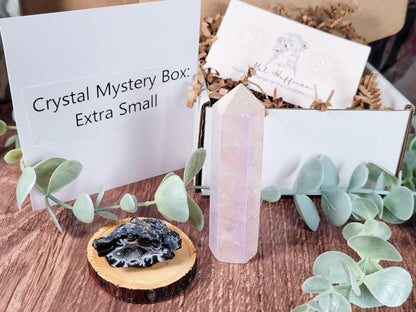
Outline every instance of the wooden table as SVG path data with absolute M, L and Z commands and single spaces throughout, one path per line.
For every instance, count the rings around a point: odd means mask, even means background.
M 209 198 L 194 196 L 204 213 L 206 225 L 202 232 L 198 232 L 188 224 L 175 224 L 188 234 L 197 249 L 198 271 L 194 280 L 186 290 L 175 298 L 161 303 L 146 305 L 136 305 L 118 301 L 102 290 L 89 274 L 86 257 L 87 243 L 94 232 L 108 221 L 97 216 L 92 224 L 79 223 L 71 212 L 63 208 L 55 208 L 57 217 L 64 231 L 63 235 L 56 230 L 46 211 L 32 212 L 29 200 L 24 203 L 22 212 L 18 211 L 15 199 L 15 188 L 20 172 L 19 165 L 7 165 L 1 159 L 0 170 L 1 187 L 0 202 L 0 311 L 86 311 L 90 312 L 117 311 L 184 311 L 188 312 L 223 311 L 287 311 L 307 301 L 311 296 L 302 292 L 301 287 L 304 280 L 312 275 L 312 265 L 317 255 L 329 250 L 343 251 L 354 257 L 354 253 L 347 245 L 341 234 L 342 228 L 335 227 L 323 217 L 318 230 L 314 233 L 307 229 L 297 213 L 292 199 L 288 198 L 272 204 L 264 203 L 261 208 L 261 227 L 258 254 L 247 265 L 219 263 L 212 255 L 208 246 Z M 396 264 L 408 270 L 414 278 L 416 271 L 415 253 L 416 249 L 416 217 L 405 224 L 391 227 L 393 233 L 390 241 L 399 251 L 403 257 L 403 262 Z M 110 191 L 104 196 L 103 205 L 117 204 L 126 192 L 135 194 L 139 200 L 150 200 L 163 177 L 159 176 Z M 402 307 L 372 309 L 372 311 L 416 311 L 415 289 Z M 161 218 L 155 207 L 139 208 L 135 215 Z M 10 105 L 0 105 L 0 119 L 9 120 Z M 9 150 L 3 146 L 6 137 L 0 139 L 1 157 Z M 132 216 L 128 213 L 116 212 L 120 218 Z M 356 307 L 352 311 L 362 311 Z M 319 198 L 314 201 L 319 204 Z

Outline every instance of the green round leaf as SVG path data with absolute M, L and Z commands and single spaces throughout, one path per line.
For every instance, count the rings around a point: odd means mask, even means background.
M 314 311 L 311 307 L 310 309 L 306 304 L 302 304 L 304 305 L 299 306 L 292 310 L 290 311 L 293 312 L 314 312 L 315 310 Z
M 171 176 L 175 175 L 176 174 L 172 172 L 168 172 L 170 173 L 167 173 L 164 177 L 161 182 L 162 183 L 168 178 Z
M 330 306 L 328 311 L 335 312 L 351 312 L 351 306 L 349 302 L 345 297 L 340 294 L 336 292 L 335 292 L 331 294 Z
M 136 207 L 137 202 L 136 197 L 133 195 L 126 193 L 122 198 L 120 202 L 120 208 L 125 211 L 127 211 L 133 213 L 137 211 L 137 205 Z
M 382 172 L 378 178 L 375 185 L 374 189 L 379 191 L 381 190 L 385 190 L 386 186 L 386 176 L 384 172 Z
M 333 288 L 330 282 L 326 279 L 322 277 L 318 276 L 313 276 L 304 281 L 302 288 L 303 291 L 309 293 L 320 293 Z
M 360 197 L 361 198 L 357 198 L 352 201 L 352 212 L 364 219 L 371 219 L 376 217 L 379 212 L 379 210 L 375 203 L 369 199 Z
M 314 203 L 313 202 L 307 195 L 303 194 L 296 194 L 295 193 L 294 198 L 295 205 L 299 213 L 305 222 L 312 231 L 316 231 L 319 225 L 320 219 L 318 212 Z
M 90 223 L 93 221 L 94 217 L 94 206 L 91 197 L 87 194 L 81 194 L 77 199 L 74 204 L 73 207 L 73 212 L 76 218 L 81 221 L 85 223 Z
M 24 201 L 29 194 L 35 184 L 36 180 L 36 174 L 33 168 L 31 167 L 28 167 L 24 168 L 20 177 L 17 184 L 16 191 L 16 197 L 19 210 L 21 210 L 21 206 Z
M 5 147 L 7 147 L 11 145 L 16 142 L 18 136 L 16 135 L 18 134 L 14 134 L 8 138 L 5 143 Z
M 323 179 L 324 174 L 322 165 L 321 161 L 317 158 L 312 158 L 303 165 L 299 173 L 295 182 L 294 189 L 296 193 L 310 193 L 317 190 L 321 186 Z
M 97 212 L 101 217 L 105 217 L 104 218 L 116 221 L 118 220 L 118 217 L 112 213 L 105 211 L 99 211 Z
M 187 200 L 187 195 L 184 183 L 179 176 L 175 175 L 171 175 L 160 184 L 155 194 L 155 201 L 158 209 L 161 214 L 172 220 L 182 222 L 186 222 L 189 217 L 189 210 Z
M 343 263 L 351 268 L 355 278 L 358 280 L 363 274 L 357 263 L 353 259 L 347 255 L 341 252 L 335 251 L 329 251 L 324 253 L 317 257 L 314 263 L 313 267 L 313 271 L 314 275 L 319 275 L 327 279 L 332 284 L 347 283 L 348 279 L 342 264 Z
M 36 173 L 37 179 L 36 183 L 43 189 L 46 191 L 48 187 L 49 181 L 52 174 L 56 169 L 59 165 L 66 161 L 65 159 L 61 158 L 48 158 L 38 163 L 33 167 Z
M 365 277 L 364 282 L 371 294 L 382 304 L 389 307 L 397 307 L 403 304 L 407 299 L 412 289 L 412 280 L 409 272 L 399 267 L 390 267 L 368 275 Z
M 22 157 L 22 151 L 19 149 L 13 149 L 11 150 L 5 154 L 4 159 L 6 163 L 11 164 L 18 162 Z
M 334 225 L 338 226 L 342 225 L 350 218 L 352 210 L 352 205 L 351 200 L 348 194 L 341 190 L 323 190 L 322 193 L 321 203 L 323 211 L 327 217 Z
M 369 169 L 363 164 L 361 164 L 355 168 L 352 174 L 349 184 L 348 189 L 351 190 L 355 189 L 360 188 L 365 185 L 368 179 L 369 173 Z
M 339 175 L 335 165 L 332 160 L 328 157 L 323 155 L 323 156 L 319 157 L 323 167 L 324 175 L 322 183 L 322 188 L 329 188 L 337 186 L 339 182 Z
M 391 191 L 389 195 L 385 196 L 383 200 L 384 206 L 395 216 L 399 219 L 403 220 L 407 220 L 411 217 L 413 213 L 414 203 L 414 197 L 411 191 L 407 187 L 400 186 Z
M 8 129 L 8 127 L 6 123 L 2 120 L 0 120 L 0 136 L 4 135 Z
M 45 195 L 45 203 L 48 213 L 55 225 L 59 232 L 63 232 L 61 227 L 56 217 L 51 208 L 47 197 Z
M 384 208 L 383 200 L 381 196 L 375 193 L 370 193 L 368 194 L 360 194 L 360 197 L 368 199 L 372 201 L 376 206 L 379 212 L 378 214 L 380 218 L 382 216 Z
M 97 195 L 95 207 L 96 207 L 97 209 L 100 204 L 104 195 L 105 191 L 105 190 L 104 186 L 101 186 L 99 191 Z
M 206 155 L 206 150 L 202 148 L 199 148 L 192 153 L 186 164 L 184 172 L 184 182 L 186 186 L 195 176 L 201 169 L 205 161 Z
M 366 284 L 361 284 L 360 287 L 360 295 L 357 295 L 352 292 L 350 295 L 350 300 L 351 302 L 359 307 L 364 308 L 375 308 L 383 306 L 383 304 L 378 301 L 371 293 L 365 285 Z
M 344 227 L 342 231 L 343 236 L 345 239 L 346 240 L 350 239 L 352 237 L 362 234 L 363 226 L 361 223 L 355 222 L 351 222 Z
M 359 256 L 363 259 L 369 258 L 375 261 L 383 260 L 392 261 L 401 261 L 402 259 L 399 253 L 393 245 L 382 239 L 374 236 L 363 235 L 353 237 L 348 240 L 348 244 L 353 250 L 357 252 Z
M 369 170 L 369 175 L 368 173 L 369 179 L 376 182 L 382 172 L 385 176 L 385 181 L 386 185 L 390 188 L 394 188 L 397 184 L 397 177 L 385 169 L 378 166 L 373 163 L 367 163 L 366 166 Z
M 389 211 L 390 210 L 385 209 L 382 216 L 382 220 L 389 223 L 394 224 L 401 224 L 407 221 L 398 218 Z
M 200 208 L 197 204 L 189 194 L 187 194 L 187 200 L 189 211 L 189 221 L 192 226 L 199 231 L 203 230 L 204 224 L 204 217 L 202 212 Z
M 356 295 L 360 295 L 360 291 L 357 279 L 354 275 L 354 273 L 351 268 L 350 266 L 343 262 L 342 261 L 342 266 L 346 274 L 348 280 L 347 285 L 350 285 L 351 287 L 352 292 L 356 294 Z
M 54 193 L 58 191 L 70 183 L 78 177 L 82 169 L 81 163 L 74 161 L 65 161 L 59 165 L 52 174 L 50 178 L 48 187 L 47 192 L 50 193 Z
M 271 185 L 266 187 L 261 191 L 261 200 L 267 201 L 270 202 L 277 202 L 281 197 L 280 191 L 278 189 L 275 185 Z

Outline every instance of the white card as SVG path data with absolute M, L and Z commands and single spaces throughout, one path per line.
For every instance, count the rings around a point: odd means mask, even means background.
M 255 67 L 257 74 L 249 80 L 259 85 L 268 94 L 272 96 L 276 88 L 277 95 L 287 102 L 309 108 L 315 98 L 314 84 L 317 86 L 318 98 L 326 100 L 333 89 L 335 93 L 331 101 L 333 108 L 343 108 L 351 106 L 353 98 L 356 92 L 370 51 L 369 47 L 326 33 L 237 0 L 231 0 L 217 35 L 218 39 L 213 45 L 207 57 L 206 68 L 211 67 L 217 70 L 223 78 L 230 78 L 237 80 L 243 75 L 247 73 L 249 67 Z M 255 85 L 249 85 L 252 89 L 259 90 Z
M 70 200 L 82 193 L 96 193 L 102 184 L 107 190 L 184 167 L 187 158 L 192 151 L 193 111 L 186 107 L 187 96 L 196 72 L 198 48 L 200 2 L 193 0 L 171 0 L 163 1 L 4 19 L 0 21 L 14 109 L 19 136 L 26 165 L 32 165 L 46 158 L 57 157 L 80 161 L 84 168 L 79 178 L 59 192 L 56 196 L 63 200 Z M 44 208 L 43 198 L 39 192 L 32 192 L 33 209 Z

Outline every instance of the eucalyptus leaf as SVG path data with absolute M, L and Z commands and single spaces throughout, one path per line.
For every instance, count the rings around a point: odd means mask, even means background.
M 363 274 L 360 268 L 356 262 L 352 258 L 345 254 L 341 252 L 335 251 L 329 251 L 324 253 L 317 257 L 314 263 L 313 267 L 313 271 L 314 275 L 323 277 L 327 279 L 332 284 L 339 284 L 348 282 L 342 263 L 350 267 L 353 273 L 354 277 L 358 280 Z
M 304 194 L 295 194 L 294 196 L 294 200 L 296 208 L 303 219 L 308 226 L 312 231 L 316 231 L 319 225 L 320 219 L 318 212 L 315 205 L 311 199 L 308 196 Z
M 136 212 L 137 210 L 137 205 L 136 207 L 137 201 L 135 196 L 128 193 L 126 193 L 122 198 L 120 202 L 120 208 L 125 211 L 132 213 Z
M 372 235 L 372 233 L 376 233 L 378 230 L 379 225 L 377 221 L 373 219 L 369 219 L 364 223 L 363 230 L 363 234 L 366 235 Z M 373 236 L 375 236 L 374 234 Z
M 335 292 L 331 294 L 331 297 L 329 309 L 328 311 L 335 312 L 351 312 L 351 306 L 349 302 L 345 297 L 340 294 L 336 292 Z
M 35 170 L 31 167 L 25 167 L 27 168 L 23 169 L 22 173 L 18 181 L 16 189 L 16 194 L 17 204 L 20 211 L 22 208 L 22 204 L 34 186 L 36 181 L 36 175 Z
M 118 220 L 118 217 L 112 213 L 105 211 L 99 211 L 97 212 L 101 217 L 105 217 L 104 218 L 116 221 Z
M 195 176 L 201 169 L 205 161 L 206 155 L 206 150 L 202 148 L 199 148 L 192 153 L 185 166 L 184 175 L 184 184 L 186 185 L 190 183 L 191 181 Z
M 370 259 L 363 259 L 358 262 L 358 264 L 359 266 L 366 275 L 371 274 L 378 271 L 382 270 L 384 268 L 378 263 L 378 259 L 377 261 L 374 261 Z
M 372 236 L 366 236 L 356 236 L 349 239 L 347 243 L 353 250 L 357 252 L 359 256 L 363 259 L 369 258 L 375 261 L 381 260 L 394 261 L 401 261 L 402 259 L 399 253 L 393 245 L 382 239 L 378 237 Z
M 293 312 L 314 312 L 315 310 L 309 307 L 305 304 L 304 304 L 300 306 L 299 306 L 292 310 L 290 311 Z
M 309 293 L 319 293 L 332 289 L 332 286 L 330 282 L 326 279 L 322 277 L 318 276 L 313 276 L 304 281 L 302 288 L 303 291 Z
M 71 161 L 67 160 L 60 164 L 53 172 L 50 178 L 48 187 L 47 192 L 50 193 L 54 193 L 58 191 L 70 183 L 78 177 L 82 169 L 82 164 L 77 161 Z
M 385 179 L 386 185 L 390 188 L 394 188 L 397 184 L 397 177 L 391 173 L 387 170 L 371 162 L 366 164 L 366 166 L 369 170 L 369 179 L 376 182 L 381 173 L 385 173 Z
M 83 194 L 79 195 L 75 202 L 73 206 L 73 212 L 76 218 L 82 222 L 86 223 L 90 223 L 93 221 L 94 217 L 94 205 L 91 198 L 88 194 Z
M 22 157 L 22 151 L 19 149 L 13 149 L 11 150 L 5 154 L 4 159 L 6 163 L 11 164 L 18 162 Z
M 411 179 L 413 178 L 413 174 L 412 169 L 409 164 L 410 163 L 404 162 L 402 168 L 403 179 Z
M 411 152 L 406 152 L 405 155 L 404 160 L 404 164 L 407 164 L 410 169 L 412 170 L 416 170 L 416 144 L 413 144 L 413 147 Z M 413 142 L 416 142 L 416 140 L 413 140 Z
M 352 212 L 364 219 L 370 219 L 374 218 L 378 215 L 379 211 L 379 210 L 375 203 L 372 201 L 368 199 L 360 197 L 361 198 L 357 198 L 352 201 Z
M 359 307 L 364 308 L 375 308 L 383 306 L 383 304 L 378 301 L 371 293 L 368 289 L 366 285 L 364 283 L 360 285 L 360 295 L 356 295 L 353 293 L 351 294 L 350 299 L 351 302 Z
M 378 194 L 374 193 L 370 193 L 366 194 L 360 194 L 360 197 L 368 199 L 372 201 L 377 207 L 379 212 L 378 211 L 378 216 L 381 218 L 382 215 L 384 210 L 384 205 L 382 197 Z
M 48 158 L 38 163 L 33 167 L 36 173 L 37 179 L 36 183 L 44 190 L 45 190 L 45 192 L 48 187 L 49 181 L 52 174 L 56 169 L 59 165 L 66 161 L 65 159 L 61 158 Z
M 174 176 L 176 174 L 172 172 L 168 172 L 170 173 L 167 173 L 164 177 L 161 182 L 161 184 L 168 178 L 171 176 Z
M 0 136 L 4 135 L 6 133 L 8 129 L 8 125 L 2 120 L 0 120 Z
M 402 305 L 407 299 L 412 289 L 412 280 L 409 272 L 399 267 L 389 267 L 369 275 L 364 278 L 364 282 L 371 294 L 381 303 L 389 307 L 396 307 Z
M 322 192 L 321 205 L 324 212 L 330 222 L 337 226 L 343 225 L 346 221 L 350 218 L 352 210 L 352 203 L 350 198 L 348 194 L 341 190 L 324 190 Z
M 189 211 L 189 221 L 192 226 L 199 231 L 203 230 L 204 224 L 204 217 L 202 212 L 200 208 L 197 204 L 189 194 L 187 194 L 187 200 Z
M 11 146 L 14 142 L 15 143 L 18 136 L 17 134 L 14 134 L 8 138 L 5 143 L 5 147 Z
M 392 224 L 401 224 L 407 221 L 408 220 L 403 220 L 398 218 L 389 211 L 390 210 L 385 209 L 382 216 L 382 220 Z
M 322 164 L 324 174 L 322 184 L 322 188 L 324 189 L 328 188 L 335 187 L 338 185 L 339 181 L 339 176 L 338 171 L 335 165 L 332 160 L 328 157 L 324 155 L 320 156 L 320 160 Z
M 97 196 L 96 201 L 95 208 L 98 208 L 103 198 L 105 191 L 105 189 L 103 185 L 100 188 L 100 189 Z
M 388 195 L 384 197 L 383 202 L 385 207 L 395 216 L 399 219 L 403 220 L 407 220 L 411 217 L 413 213 L 414 203 L 414 197 L 411 191 L 405 187 L 401 186 L 396 188 L 392 191 Z
M 369 169 L 363 164 L 359 164 L 354 170 L 351 177 L 348 187 L 349 190 L 352 190 L 357 189 L 363 187 L 366 183 L 368 179 L 369 173 Z
M 280 191 L 278 189 L 275 185 L 271 185 L 266 187 L 261 191 L 261 200 L 264 201 L 273 202 L 277 202 L 281 197 Z
M 319 311 L 317 312 L 326 311 L 324 310 L 323 310 L 319 303 L 315 301 L 310 301 L 306 303 L 307 306 L 313 310 L 311 311 Z
M 321 186 L 323 179 L 324 172 L 323 171 L 323 167 L 321 161 L 317 158 L 312 158 L 302 166 L 295 182 L 294 189 L 296 193 L 310 193 L 317 190 Z
M 187 200 L 187 194 L 184 183 L 179 176 L 175 175 L 171 175 L 163 181 L 162 181 L 155 193 L 155 199 L 156 205 L 160 213 L 170 219 L 181 222 L 186 222 L 189 217 L 189 210 Z
M 374 188 L 376 191 L 385 190 L 386 186 L 386 177 L 384 172 L 382 172 L 379 176 L 377 180 Z
M 47 197 L 45 195 L 45 202 L 46 208 L 48 213 L 55 225 L 58 230 L 58 231 L 62 233 L 63 231 L 56 217 L 51 208 Z
M 352 271 L 351 267 L 346 264 L 347 263 L 342 262 L 342 266 L 345 272 L 348 279 L 347 285 L 348 284 L 351 286 L 352 292 L 359 296 L 360 294 L 360 289 L 357 280 Z
M 361 235 L 363 231 L 363 226 L 361 223 L 357 222 L 352 222 L 350 223 L 349 223 L 345 226 L 344 227 L 342 231 L 343 237 L 347 240 L 354 236 Z

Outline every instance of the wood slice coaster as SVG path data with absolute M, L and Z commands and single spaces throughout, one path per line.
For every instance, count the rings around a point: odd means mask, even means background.
M 113 267 L 109 265 L 105 257 L 99 257 L 96 250 L 93 248 L 92 243 L 95 239 L 109 235 L 118 226 L 126 222 L 131 220 L 131 217 L 114 222 L 102 227 L 93 235 L 88 244 L 87 251 L 88 264 L 90 273 L 99 284 L 109 293 L 118 299 L 131 303 L 152 303 L 169 299 L 187 287 L 193 279 L 196 273 L 197 265 L 195 248 L 188 236 L 175 226 L 167 222 L 163 221 L 169 229 L 177 232 L 182 240 L 182 247 L 175 251 L 175 258 L 158 263 L 148 268 L 123 268 Z

